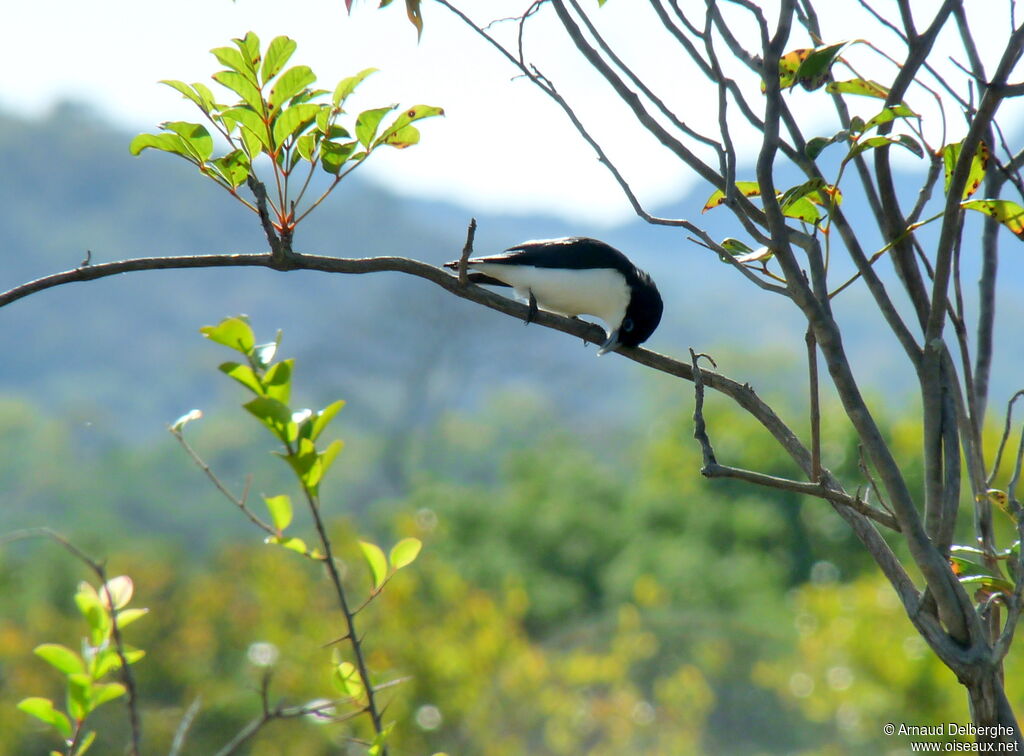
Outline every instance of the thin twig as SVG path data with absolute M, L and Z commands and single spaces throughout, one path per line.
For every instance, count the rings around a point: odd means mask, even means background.
M 1004 451 L 1011 431 L 1013 410 L 1014 405 L 1019 398 L 1024 397 L 1024 388 L 1015 392 L 1008 402 L 1005 414 L 1004 428 L 991 470 L 986 481 L 986 487 L 991 489 L 998 473 L 1001 464 Z
M 809 325 L 805 337 L 808 362 L 810 405 L 812 470 L 811 481 L 817 483 L 821 477 L 821 440 L 820 423 L 821 423 L 817 358 L 817 345 L 813 330 Z
M 255 525 L 272 536 L 280 535 L 278 530 L 258 517 L 247 505 L 246 500 L 249 487 L 248 481 L 242 496 L 238 497 L 233 494 L 185 439 L 181 430 L 172 427 L 168 429 L 179 442 L 187 454 L 213 484 L 221 494 L 233 504 Z
M 175 732 L 170 751 L 168 752 L 168 756 L 179 756 L 184 745 L 189 731 L 200 709 L 202 698 L 197 695 L 184 714 Z
M 467 268 L 467 261 L 473 252 L 473 248 L 477 223 L 475 218 L 471 218 L 467 231 L 466 242 L 459 260 L 458 267 L 458 277 L 460 285 L 464 286 L 469 283 Z

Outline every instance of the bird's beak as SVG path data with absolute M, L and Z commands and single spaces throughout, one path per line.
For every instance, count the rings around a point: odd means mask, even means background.
M 598 348 L 597 356 L 601 356 L 620 347 L 619 334 L 619 330 L 617 329 L 611 333 L 606 341 Z

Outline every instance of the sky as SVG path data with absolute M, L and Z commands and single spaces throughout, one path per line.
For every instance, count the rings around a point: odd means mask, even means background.
M 352 15 L 345 13 L 343 0 L 184 0 L 156 3 L 149 0 L 34 0 L 7 11 L 5 39 L 0 51 L 0 107 L 19 113 L 41 115 L 62 99 L 86 101 L 127 132 L 152 131 L 165 120 L 198 120 L 199 113 L 174 91 L 157 83 L 161 78 L 206 82 L 220 66 L 208 51 L 252 29 L 266 42 L 280 33 L 292 37 L 300 45 L 290 64 L 310 64 L 327 90 L 339 79 L 371 66 L 381 69 L 362 86 L 351 103 L 356 110 L 396 103 L 441 105 L 447 117 L 422 123 L 422 143 L 414 148 L 375 156 L 360 170 L 400 193 L 453 201 L 485 212 L 543 212 L 599 226 L 611 226 L 634 214 L 619 187 L 556 106 L 493 49 L 441 7 L 424 0 L 425 31 L 419 43 L 400 0 L 379 11 L 374 0 L 355 0 Z M 653 210 L 699 184 L 699 180 L 649 135 L 637 129 L 626 107 L 612 99 L 602 79 L 569 53 L 568 41 L 548 7 L 527 26 L 527 54 L 574 105 L 644 203 Z M 660 35 L 650 5 L 632 0 L 611 0 L 593 16 L 622 55 L 688 124 L 710 131 L 718 120 L 713 91 L 704 87 L 689 62 Z M 887 35 L 870 31 L 866 16 L 852 12 L 857 3 L 823 3 L 823 24 L 841 40 L 864 34 L 892 43 Z M 463 1 L 483 21 L 521 12 L 522 0 Z M 812 131 L 821 112 L 820 101 L 802 93 L 792 94 L 794 109 Z M 741 155 L 755 156 L 754 136 L 741 130 L 734 133 Z M 885 75 L 884 66 L 868 54 L 860 64 L 867 75 Z M 507 39 L 515 25 L 505 22 L 492 28 Z M 922 16 L 935 2 L 914 3 Z M 737 20 L 736 33 L 750 31 Z M 884 11 L 892 1 L 876 0 Z

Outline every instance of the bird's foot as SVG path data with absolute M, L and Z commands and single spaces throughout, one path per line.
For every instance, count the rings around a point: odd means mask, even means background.
M 529 292 L 528 311 L 524 324 L 529 325 L 536 318 L 538 311 L 537 301 L 532 291 Z

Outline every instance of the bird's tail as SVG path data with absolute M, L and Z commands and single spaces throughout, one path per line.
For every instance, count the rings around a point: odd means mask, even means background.
M 469 281 L 475 284 L 502 286 L 509 286 L 509 285 L 497 279 L 479 272 L 468 271 L 467 276 Z M 443 264 L 444 267 L 456 270 L 458 269 L 459 261 L 451 261 Z

